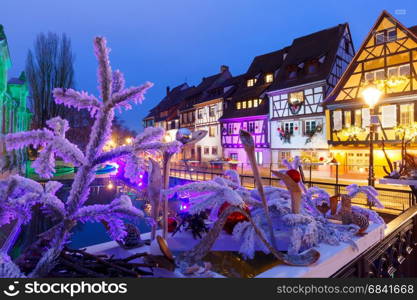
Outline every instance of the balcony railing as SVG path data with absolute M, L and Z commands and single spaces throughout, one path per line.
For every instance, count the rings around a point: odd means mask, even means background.
M 367 166 L 349 165 L 344 166 L 338 165 L 303 165 L 304 181 L 307 186 L 316 186 L 324 189 L 332 195 L 342 193 L 346 193 L 346 188 L 349 184 L 356 183 L 362 185 L 367 185 Z M 240 163 L 180 162 L 174 162 L 171 167 L 171 176 L 194 181 L 210 180 L 217 176 L 222 176 L 225 170 L 232 169 L 236 170 L 240 176 L 242 185 L 249 188 L 255 188 L 255 183 L 251 168 L 249 164 Z M 406 210 L 416 204 L 416 198 L 408 187 L 388 185 L 377 185 L 376 188 L 379 193 L 379 197 L 385 207 L 384 212 L 392 214 L 397 214 Z M 279 179 L 273 176 L 271 170 L 283 169 L 283 166 L 278 164 L 261 164 L 259 167 L 263 183 L 265 185 L 281 187 Z M 368 204 L 365 196 L 358 196 L 353 200 L 355 204 L 364 205 Z M 382 166 L 376 166 L 377 174 L 383 175 Z

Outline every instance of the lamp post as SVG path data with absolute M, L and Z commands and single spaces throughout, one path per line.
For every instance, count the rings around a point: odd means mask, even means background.
M 365 101 L 369 108 L 370 112 L 370 124 L 369 141 L 370 145 L 369 160 L 368 186 L 375 186 L 375 176 L 374 167 L 373 150 L 374 136 L 378 122 L 378 117 L 375 113 L 375 106 L 379 100 L 382 94 L 382 92 L 374 86 L 369 86 L 364 90 L 362 94 Z

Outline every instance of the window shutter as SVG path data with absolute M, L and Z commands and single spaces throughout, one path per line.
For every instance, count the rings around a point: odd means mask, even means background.
M 362 108 L 362 128 L 365 128 L 369 126 L 370 124 L 370 112 L 369 108 Z
M 397 124 L 397 120 L 396 105 L 387 105 L 381 107 L 381 123 L 383 128 L 388 128 L 395 127 Z
M 338 110 L 333 112 L 333 129 L 337 131 L 342 129 L 342 111 Z

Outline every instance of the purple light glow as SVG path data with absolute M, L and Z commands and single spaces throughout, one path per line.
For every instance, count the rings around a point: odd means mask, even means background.
M 138 188 L 143 189 L 146 187 L 147 177 L 147 172 L 145 172 L 138 174 L 138 179 L 137 183 L 132 183 L 129 179 L 124 176 L 125 172 L 126 162 L 122 159 L 118 159 L 114 161 L 111 163 L 118 167 L 116 167 L 117 171 L 111 174 L 110 178 L 117 179 L 121 181 L 126 185 L 133 188 L 138 189 Z

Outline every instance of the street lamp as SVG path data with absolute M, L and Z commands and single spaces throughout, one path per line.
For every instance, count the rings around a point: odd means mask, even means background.
M 370 127 L 369 138 L 370 146 L 369 161 L 368 186 L 374 186 L 375 184 L 374 162 L 373 155 L 373 150 L 374 135 L 376 131 L 376 128 L 379 122 L 378 117 L 375 113 L 374 108 L 377 103 L 382 95 L 382 92 L 374 86 L 370 85 L 372 86 L 366 87 L 362 93 L 365 103 L 369 106 L 370 112 Z

